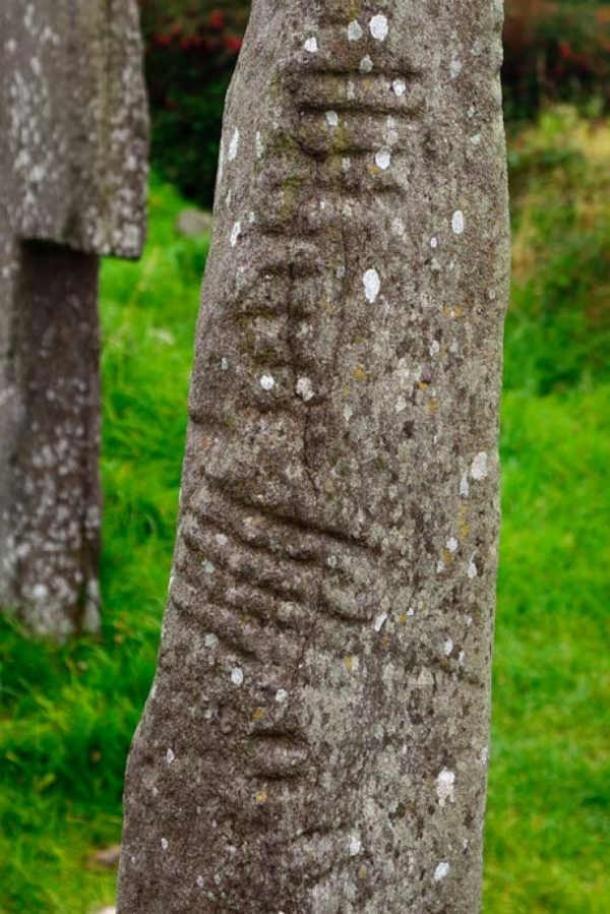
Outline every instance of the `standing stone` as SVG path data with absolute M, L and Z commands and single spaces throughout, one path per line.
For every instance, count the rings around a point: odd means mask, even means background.
M 498 517 L 498 401 L 509 248 L 504 144 L 499 83 L 501 6 L 491 0 L 455 5 L 428 0 L 363 3 L 255 0 L 248 32 L 226 106 L 213 247 L 206 275 L 190 404 L 190 420 L 177 542 L 157 675 L 132 747 L 127 776 L 118 914 L 281 914 L 473 914 L 479 909 Z
M 98 471 L 99 435 L 99 324 L 97 303 L 99 254 L 137 258 L 144 239 L 147 147 L 147 117 L 136 0 L 3 0 L 0 10 L 0 173 L 3 177 L 0 193 L 0 605 L 16 614 L 35 632 L 59 637 L 99 627 L 98 569 L 101 507 Z

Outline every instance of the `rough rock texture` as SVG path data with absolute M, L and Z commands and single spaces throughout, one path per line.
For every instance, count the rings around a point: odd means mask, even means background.
M 15 612 L 36 632 L 62 637 L 81 630 L 95 630 L 99 623 L 98 571 L 100 500 L 98 476 L 99 412 L 97 280 L 99 255 L 138 256 L 144 237 L 147 160 L 147 118 L 136 0 L 4 0 L 0 6 L 0 241 L 0 606 Z
M 147 146 L 147 112 L 142 67 L 137 0 L 2 0 L 0 7 L 1 76 L 0 85 L 0 172 L 3 176 L 2 195 L 8 195 L 10 223 L 16 237 L 53 241 L 90 253 L 138 257 L 144 237 Z
M 194 373 L 178 535 L 157 675 L 132 747 L 127 776 L 118 914 L 282 914 L 474 914 L 479 908 L 498 516 L 497 428 L 502 330 L 508 283 L 507 193 L 499 79 L 501 6 L 491 0 L 471 0 L 458 6 L 429 0 L 364 3 L 257 0 L 226 107 L 213 245 L 205 282 Z

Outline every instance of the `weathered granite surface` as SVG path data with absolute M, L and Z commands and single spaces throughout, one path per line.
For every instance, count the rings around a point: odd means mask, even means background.
M 142 56 L 137 0 L 4 0 L 0 6 L 0 37 L 2 56 L 0 88 L 0 171 L 3 176 L 2 196 L 7 198 L 9 222 L 16 237 L 52 241 L 89 253 L 138 257 L 143 243 L 145 220 L 148 118 L 142 67 Z
M 4 0 L 0 5 L 0 386 L 0 606 L 14 612 L 37 633 L 63 637 L 79 630 L 96 630 L 99 624 L 98 556 L 101 504 L 98 474 L 99 428 L 99 334 L 97 304 L 98 254 L 138 257 L 144 240 L 148 125 L 136 0 Z
M 122 914 L 282 914 L 472 914 L 479 910 L 498 518 L 498 412 L 503 318 L 507 299 L 509 250 L 504 142 L 499 79 L 502 6 L 492 0 L 473 0 L 457 5 L 428 0 L 363 3 L 255 0 L 246 40 L 227 100 L 212 252 L 207 266 L 190 403 L 190 418 L 177 541 L 157 673 L 128 764 L 118 911 Z

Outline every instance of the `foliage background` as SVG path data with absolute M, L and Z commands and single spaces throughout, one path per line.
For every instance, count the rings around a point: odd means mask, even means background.
M 485 914 L 608 914 L 610 903 L 607 860 L 610 815 L 608 606 L 610 595 L 610 263 L 610 136 L 604 80 L 607 7 L 594 3 L 509 0 L 506 76 L 514 240 L 514 285 L 506 332 L 502 444 L 504 508 L 495 660 L 493 742 L 486 841 Z M 246 16 L 243 5 L 199 0 L 143 0 L 155 137 L 150 239 L 140 264 L 105 263 L 102 286 L 104 427 L 102 471 L 105 495 L 102 635 L 58 647 L 28 638 L 6 619 L 0 622 L 0 907 L 1 914 L 87 914 L 113 901 L 115 873 L 98 862 L 96 852 L 119 841 L 121 788 L 126 751 L 152 677 L 172 550 L 186 416 L 186 400 L 200 280 L 209 239 L 180 237 L 174 221 L 186 204 L 180 193 L 208 203 L 213 185 L 221 102 Z

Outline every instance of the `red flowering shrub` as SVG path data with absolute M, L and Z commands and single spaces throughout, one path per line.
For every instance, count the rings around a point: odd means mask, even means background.
M 224 96 L 240 48 L 250 4 L 211 0 L 141 0 L 142 25 L 146 49 L 146 71 L 152 115 L 152 159 L 157 170 L 179 187 L 184 194 L 207 206 L 212 205 Z
M 545 101 L 568 100 L 579 102 L 594 97 L 606 106 L 609 100 L 610 72 L 610 7 L 592 0 L 507 0 L 504 35 L 505 57 L 503 75 L 507 116 L 532 115 Z

